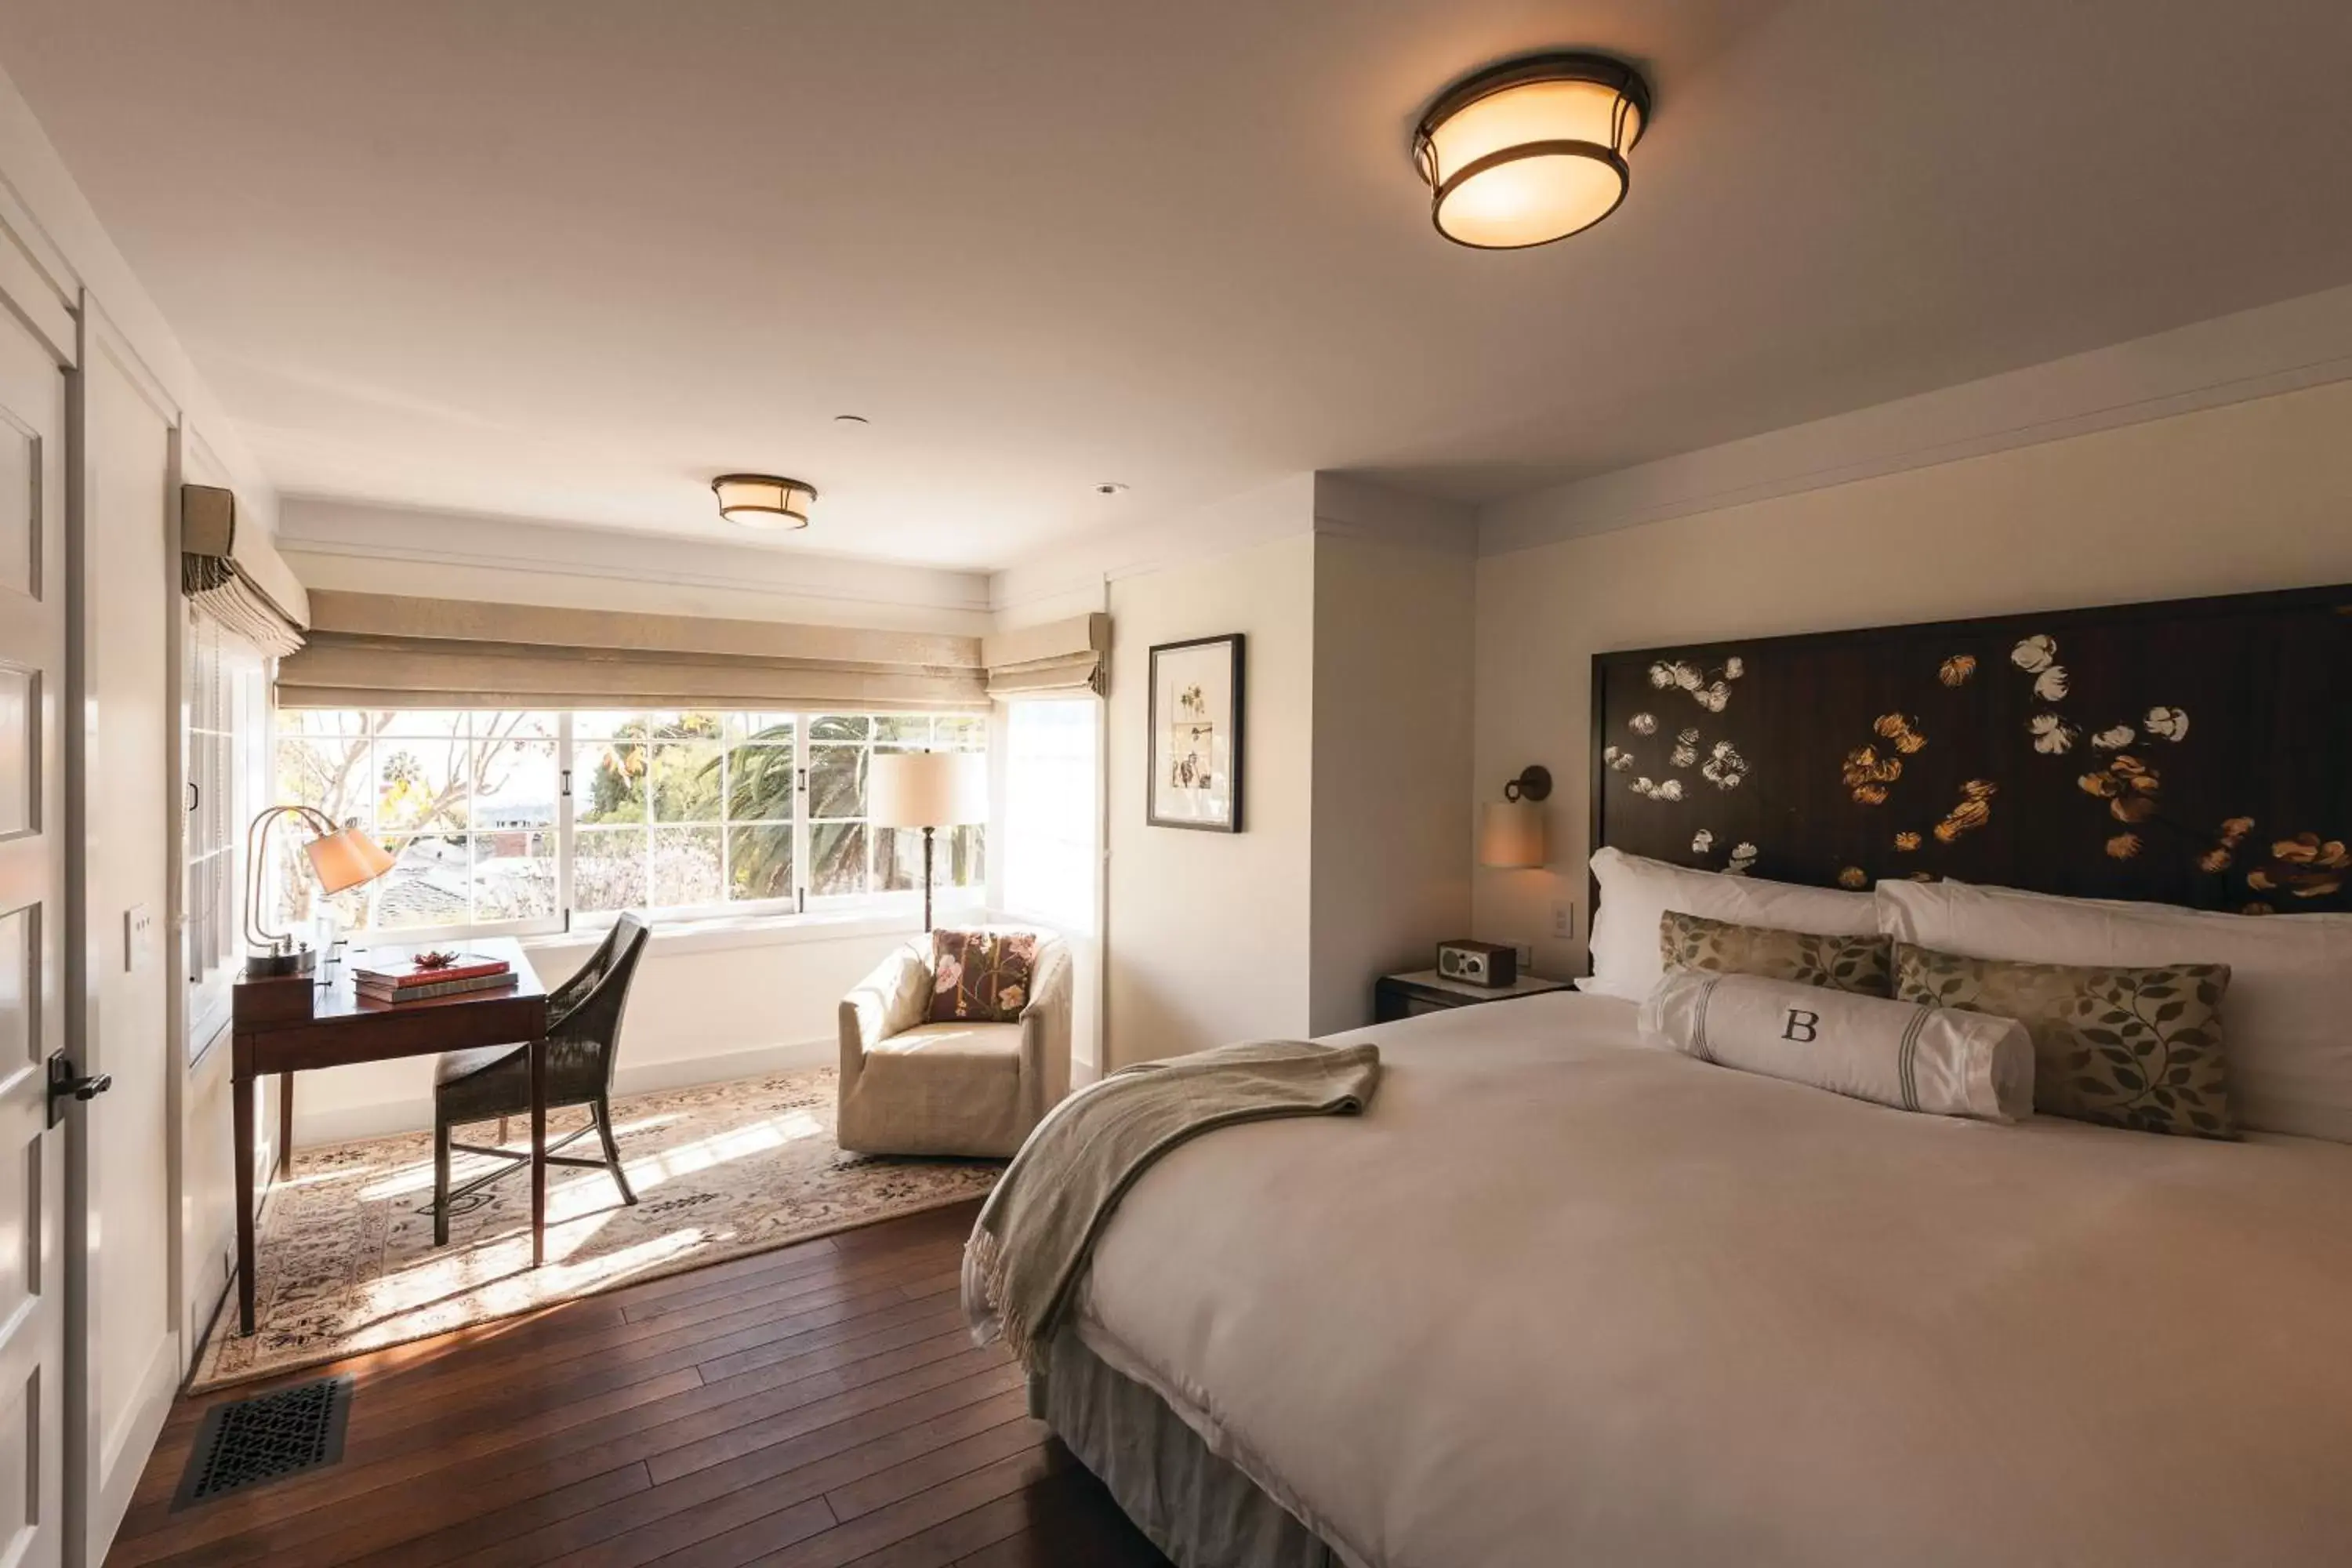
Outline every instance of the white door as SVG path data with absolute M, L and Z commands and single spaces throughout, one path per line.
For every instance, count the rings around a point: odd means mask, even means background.
M 13 316 L 0 309 L 0 1568 L 59 1563 L 64 1536 L 62 1411 L 65 1393 L 62 1132 L 48 1130 L 48 1060 L 64 1047 L 67 838 L 61 719 L 66 689 L 65 378 L 53 355 Z

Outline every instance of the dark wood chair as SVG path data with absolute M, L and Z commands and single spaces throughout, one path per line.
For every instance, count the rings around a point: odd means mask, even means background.
M 650 930 L 636 915 L 624 912 L 585 966 L 548 996 L 546 1102 L 549 1109 L 584 1105 L 591 1110 L 591 1122 L 548 1147 L 548 1163 L 610 1171 L 626 1205 L 638 1202 L 624 1173 L 612 1126 L 609 1100 L 625 1000 Z M 528 1046 L 520 1044 L 445 1053 L 438 1059 L 436 1081 L 434 1226 L 436 1245 L 446 1245 L 450 1205 L 530 1164 L 529 1152 L 453 1142 L 455 1127 L 497 1119 L 503 1129 L 507 1117 L 529 1115 L 531 1101 Z M 500 1167 L 453 1191 L 450 1184 L 452 1151 L 480 1154 L 500 1162 Z M 602 1159 L 558 1154 L 593 1130 L 604 1147 Z

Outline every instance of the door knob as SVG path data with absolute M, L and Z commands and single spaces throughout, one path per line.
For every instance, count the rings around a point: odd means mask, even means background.
M 61 1052 L 49 1057 L 47 1064 L 47 1126 L 56 1127 L 63 1117 L 63 1100 L 68 1098 L 86 1103 L 112 1088 L 110 1074 L 78 1075 L 69 1058 Z

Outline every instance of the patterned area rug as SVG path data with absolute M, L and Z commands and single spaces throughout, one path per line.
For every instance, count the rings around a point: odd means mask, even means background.
M 433 1246 L 431 1215 L 431 1136 L 419 1133 L 303 1151 L 267 1205 L 257 1241 L 257 1332 L 237 1335 L 233 1302 L 222 1311 L 190 1387 L 197 1392 L 311 1365 L 541 1308 L 551 1303 L 982 1195 L 992 1188 L 1003 1162 L 877 1158 L 846 1154 L 835 1144 L 835 1072 L 823 1068 L 615 1100 L 615 1134 L 638 1205 L 626 1206 L 605 1172 L 550 1166 L 546 1265 L 530 1269 L 528 1170 L 490 1185 L 452 1216 L 448 1247 Z M 583 1110 L 551 1113 L 549 1142 L 587 1120 Z M 486 1158 L 458 1154 L 452 1185 L 491 1168 Z M 466 1142 L 488 1143 L 494 1126 L 462 1128 Z M 508 1147 L 528 1141 L 527 1118 L 515 1119 Z M 566 1152 L 593 1152 L 593 1133 Z

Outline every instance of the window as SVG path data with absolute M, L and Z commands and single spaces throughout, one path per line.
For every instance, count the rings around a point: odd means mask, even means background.
M 429 712 L 290 711 L 280 717 L 279 795 L 369 826 L 397 861 L 385 879 L 336 900 L 341 919 L 355 929 L 525 931 L 562 929 L 574 915 L 592 924 L 625 907 L 677 915 L 790 910 L 919 888 L 920 835 L 871 833 L 865 819 L 866 763 L 876 750 L 984 747 L 984 724 L 978 716 L 680 711 Z M 956 828 L 936 874 L 940 887 L 979 887 L 982 881 L 982 829 Z M 306 920 L 315 893 L 297 858 L 281 870 L 278 889 L 286 916 Z
M 243 951 L 243 828 L 258 805 L 266 773 L 267 682 L 263 657 L 206 616 L 190 615 L 184 626 L 181 737 L 184 792 L 184 882 L 181 900 L 184 970 L 189 990 L 185 1048 L 192 1060 L 227 1023 L 231 989 Z
M 1008 909 L 1076 933 L 1093 931 L 1098 877 L 1097 730 L 1100 705 L 1094 700 L 1017 700 L 1009 706 L 1004 765 L 1003 898 Z

